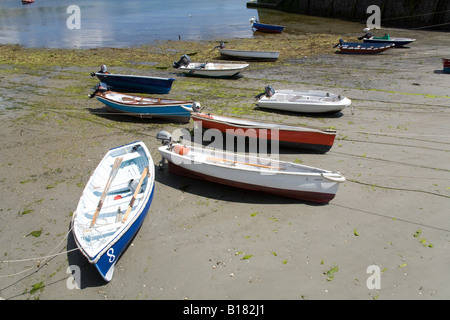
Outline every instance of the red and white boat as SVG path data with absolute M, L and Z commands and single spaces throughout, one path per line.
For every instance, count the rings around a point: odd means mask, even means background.
M 292 126 L 268 123 L 209 114 L 198 112 L 193 112 L 191 116 L 197 126 L 201 126 L 202 129 L 216 129 L 225 134 L 236 136 L 247 137 L 255 139 L 272 140 L 278 140 L 280 146 L 285 147 L 299 149 L 306 151 L 320 153 L 325 153 L 330 150 L 334 142 L 337 132 L 330 129 L 324 129 L 302 126 Z
M 340 173 L 307 166 L 295 163 L 235 153 L 196 147 L 188 147 L 181 144 L 171 143 L 170 133 L 160 131 L 156 137 L 165 144 L 158 149 L 163 158 L 168 161 L 169 172 L 189 177 L 249 190 L 258 191 L 315 203 L 327 203 L 335 197 L 339 184 L 345 181 L 345 177 Z

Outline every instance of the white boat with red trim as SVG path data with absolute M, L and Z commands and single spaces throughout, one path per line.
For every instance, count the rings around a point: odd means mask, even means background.
M 168 161 L 169 172 L 185 176 L 245 189 L 273 194 L 279 196 L 317 203 L 327 203 L 335 197 L 339 184 L 345 181 L 345 177 L 340 173 L 307 166 L 295 163 L 260 157 L 196 147 L 188 147 L 184 145 L 171 142 L 171 135 L 167 132 L 159 132 L 157 138 L 165 144 L 158 149 L 163 158 Z

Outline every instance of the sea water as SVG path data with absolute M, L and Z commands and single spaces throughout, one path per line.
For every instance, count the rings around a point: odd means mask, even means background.
M 257 14 L 257 10 L 246 7 L 247 0 L 107 0 L 35 0 L 35 3 L 23 5 L 20 0 L 0 0 L 0 44 L 19 44 L 29 47 L 76 48 L 115 47 L 125 47 L 152 44 L 159 40 L 219 40 L 223 38 L 248 38 L 253 36 L 249 19 Z

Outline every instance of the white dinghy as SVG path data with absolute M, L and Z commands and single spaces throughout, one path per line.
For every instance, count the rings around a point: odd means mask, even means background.
M 139 141 L 109 150 L 91 176 L 81 196 L 76 210 L 73 215 L 72 224 L 74 238 L 80 250 L 90 263 L 95 265 L 102 277 L 109 282 L 112 278 L 115 264 L 141 226 L 152 202 L 154 191 L 154 163 L 148 150 L 143 141 Z
M 311 90 L 307 91 L 281 90 L 273 90 L 272 86 L 267 86 L 264 92 L 256 96 L 255 98 L 259 99 L 257 103 L 260 108 L 264 108 L 278 110 L 305 113 L 327 113 L 340 112 L 346 107 L 350 106 L 351 100 L 343 96 L 324 91 Z
M 237 75 L 250 65 L 246 63 L 234 63 L 212 62 L 191 62 L 189 56 L 183 55 L 178 62 L 174 62 L 173 66 L 178 71 L 186 75 L 191 76 L 197 76 L 219 78 L 223 78 L 232 77 Z
M 326 203 L 333 199 L 337 192 L 339 183 L 344 182 L 345 178 L 341 173 L 310 167 L 295 163 L 228 152 L 194 147 L 187 147 L 181 144 L 172 143 L 170 134 L 166 132 L 159 132 L 157 138 L 162 141 L 164 145 L 158 149 L 163 158 L 167 160 L 169 165 L 169 171 L 173 173 L 239 188 L 269 193 L 284 197 L 297 199 L 317 203 Z

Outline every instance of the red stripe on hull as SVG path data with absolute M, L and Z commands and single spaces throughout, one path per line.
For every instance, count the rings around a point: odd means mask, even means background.
M 298 131 L 291 131 L 280 129 L 274 129 L 278 131 L 278 139 L 280 142 L 293 147 L 297 146 L 301 148 L 324 152 L 330 150 L 334 142 L 336 134 L 316 132 Z M 261 138 L 260 129 L 256 128 L 246 129 L 224 123 L 212 121 L 192 115 L 193 119 L 202 123 L 202 128 L 209 129 L 217 129 L 223 133 L 227 133 L 227 130 L 232 130 L 235 136 L 236 135 L 253 138 Z M 262 139 L 272 140 L 272 129 L 263 129 Z M 241 129 L 237 131 L 236 129 Z
M 374 54 L 383 52 L 390 48 L 391 47 L 385 47 L 387 48 L 373 49 L 361 49 L 363 48 L 357 49 L 344 49 L 342 48 L 339 50 L 343 53 L 358 54 Z
M 335 196 L 335 194 L 322 193 L 314 192 L 280 189 L 257 185 L 243 183 L 225 179 L 219 178 L 213 176 L 207 175 L 194 171 L 187 169 L 169 162 L 169 172 L 180 175 L 193 178 L 204 180 L 229 186 L 244 189 L 263 192 L 272 194 L 283 197 L 296 199 L 310 202 L 319 203 L 327 203 L 332 200 Z

